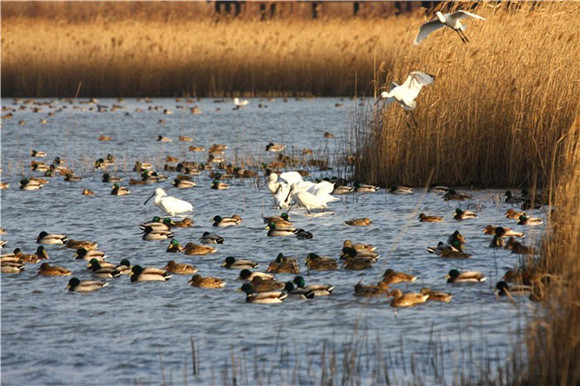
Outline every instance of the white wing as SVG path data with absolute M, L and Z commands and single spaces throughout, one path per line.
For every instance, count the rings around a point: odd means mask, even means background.
M 308 191 L 317 196 L 323 196 L 331 194 L 334 189 L 334 184 L 333 184 L 328 181 L 322 181 L 312 186 Z
M 486 21 L 486 19 L 478 15 L 462 10 L 461 10 L 449 15 L 446 15 L 446 17 L 449 17 L 453 19 L 458 19 L 460 20 L 466 17 L 470 17 L 485 21 Z
M 289 185 L 293 184 L 294 183 L 299 183 L 303 181 L 302 177 L 298 172 L 292 171 L 294 172 L 285 172 L 280 174 L 279 178 L 283 180 Z
M 414 45 L 417 45 L 422 41 L 431 33 L 443 27 L 444 25 L 437 19 L 430 21 L 421 25 L 421 26 L 414 42 Z
M 411 101 L 415 99 L 418 95 L 422 87 L 425 85 L 431 84 L 434 80 L 434 77 L 428 74 L 422 72 L 416 71 L 412 71 L 409 75 L 404 83 L 400 87 L 403 98 L 400 98 L 407 101 Z

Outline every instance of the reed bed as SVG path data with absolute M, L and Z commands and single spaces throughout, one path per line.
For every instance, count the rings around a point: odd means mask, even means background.
M 217 23 L 209 19 L 166 21 L 139 19 L 117 19 L 105 16 L 73 23 L 64 18 L 49 19 L 14 16 L 2 20 L 2 96 L 74 97 L 78 89 L 80 97 L 181 96 L 309 96 L 351 95 L 371 91 L 377 57 L 389 63 L 396 46 L 401 44 L 400 35 L 410 26 L 407 18 L 383 20 L 329 19 L 322 21 L 283 19 L 264 22 L 244 20 Z
M 580 37 L 577 30 L 570 29 L 580 15 L 580 7 L 573 3 L 510 3 L 494 7 L 482 3 L 473 11 L 485 17 L 487 21 L 469 20 L 468 36 L 472 43 L 463 45 L 454 32 L 446 29 L 435 32 L 418 46 L 410 45 L 418 29 L 414 28 L 403 32 L 404 41 L 392 55 L 396 60 L 383 63 L 377 78 L 383 89 L 392 81 L 402 84 L 410 71 L 421 71 L 436 75 L 435 82 L 421 90 L 414 113 L 418 125 L 413 125 L 405 112 L 395 104 L 381 110 L 368 108 L 360 112 L 354 126 L 358 134 L 357 179 L 383 185 L 400 184 L 424 186 L 430 183 L 484 187 L 527 186 L 545 186 L 553 169 L 559 170 L 568 156 L 562 144 L 579 109 L 578 83 L 580 79 L 577 55 L 580 49 Z

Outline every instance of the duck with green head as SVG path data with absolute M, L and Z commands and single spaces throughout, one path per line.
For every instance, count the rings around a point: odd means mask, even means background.
M 307 290 L 303 288 L 296 288 L 292 282 L 286 282 L 284 288 L 284 289 L 290 298 L 291 297 L 296 299 L 305 300 L 312 299 L 316 296 L 315 295 L 314 291 L 310 290 Z
M 261 272 L 257 272 L 257 271 L 253 272 L 248 269 L 242 269 L 240 273 L 238 278 L 239 280 L 243 280 L 251 282 L 255 277 L 261 277 L 266 280 L 270 279 L 274 279 L 274 276 L 270 274 Z
M 477 218 L 477 214 L 474 212 L 468 210 L 464 210 L 458 207 L 455 211 L 454 220 L 458 220 L 459 221 L 467 219 L 472 219 Z
M 315 253 L 309 253 L 306 258 L 305 263 L 309 270 L 325 271 L 332 270 L 338 270 L 338 264 L 337 260 L 329 257 L 322 257 Z
M 257 293 L 254 290 L 251 283 L 246 283 L 241 287 L 241 291 L 246 292 L 246 302 L 250 303 L 265 304 L 278 304 L 283 302 L 288 295 L 285 291 L 277 291 Z
M 116 176 L 112 176 L 108 173 L 104 173 L 102 178 L 102 182 L 105 183 L 118 183 L 122 181 L 122 178 Z
M 166 252 L 171 253 L 175 253 L 182 252 L 183 250 L 183 248 L 176 239 L 172 239 L 166 250 Z
M 238 225 L 241 223 L 242 219 L 239 215 L 235 214 L 231 217 L 222 217 L 218 215 L 214 216 L 213 219 L 213 226 L 223 227 L 234 226 Z
M 277 257 L 274 261 L 270 263 L 268 268 L 267 268 L 266 272 L 271 273 L 289 273 L 298 274 L 300 270 L 298 265 L 295 259 L 284 256 L 282 253 L 279 253 Z
M 170 231 L 158 230 L 154 230 L 153 228 L 149 227 L 145 227 L 143 230 L 143 234 L 142 239 L 148 241 L 158 241 L 165 240 L 169 238 L 172 238 L 174 234 Z
M 477 271 L 469 271 L 461 272 L 456 269 L 451 269 L 446 277 L 448 283 L 467 283 L 482 282 L 486 280 L 486 278 L 481 272 Z
M 106 279 L 115 278 L 121 276 L 121 272 L 111 267 L 102 267 L 97 259 L 93 257 L 90 261 L 87 267 L 92 273 L 93 276 L 96 277 Z
M 357 193 L 372 193 L 377 192 L 380 188 L 377 186 L 372 185 L 368 184 L 361 184 L 360 182 L 356 181 L 353 184 L 354 188 Z
M 93 258 L 95 258 L 99 261 L 105 260 L 106 256 L 105 252 L 96 250 L 88 250 L 82 247 L 78 248 L 74 256 L 75 259 L 80 260 L 80 259 L 89 261 Z
M 222 268 L 223 267 L 231 269 L 241 269 L 239 270 L 248 269 L 252 269 L 257 268 L 259 264 L 256 262 L 251 260 L 243 259 L 236 259 L 236 258 L 232 256 L 228 256 L 222 264 Z
M 67 241 L 67 236 L 58 234 L 48 234 L 47 232 L 43 231 L 38 235 L 36 242 L 40 244 L 51 245 L 64 245 Z
M 443 197 L 445 201 L 455 200 L 459 201 L 463 201 L 468 200 L 473 198 L 473 196 L 469 194 L 461 192 L 456 192 L 454 188 L 450 188 L 444 195 Z
M 297 276 L 293 279 L 293 283 L 297 285 L 298 288 L 308 291 L 313 291 L 316 297 L 325 296 L 329 296 L 335 288 L 335 286 L 327 284 L 311 284 L 306 287 L 305 279 L 301 276 Z
M 145 268 L 139 265 L 132 266 L 130 281 L 133 282 L 156 281 L 168 281 L 172 276 L 163 269 L 154 268 L 148 267 Z
M 70 279 L 66 288 L 70 291 L 73 292 L 87 293 L 95 291 L 107 286 L 107 282 L 100 281 L 96 281 L 88 280 L 82 281 L 75 277 Z
M 267 236 L 272 237 L 276 237 L 293 236 L 296 234 L 294 233 L 296 229 L 292 228 L 278 228 L 275 223 L 271 222 L 268 226 L 269 232 L 268 230 Z
M 526 214 L 525 213 L 520 216 L 518 220 L 517 225 L 530 225 L 532 226 L 537 225 L 541 225 L 543 222 L 543 220 L 539 218 L 530 217 Z

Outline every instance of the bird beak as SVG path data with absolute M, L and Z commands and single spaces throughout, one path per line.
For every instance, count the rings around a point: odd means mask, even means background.
M 227 265 L 225 262 L 224 263 L 223 262 L 221 266 L 224 267 Z
M 155 192 L 142 204 L 144 205 L 148 203 L 151 199 L 152 198 L 155 196 Z
M 448 275 L 444 276 L 445 279 L 449 279 L 450 277 L 450 275 Z

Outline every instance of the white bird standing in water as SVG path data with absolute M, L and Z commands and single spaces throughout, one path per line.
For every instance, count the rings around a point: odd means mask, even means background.
M 461 10 L 451 14 L 443 14 L 440 12 L 436 12 L 437 19 L 432 20 L 421 25 L 419 32 L 415 40 L 414 44 L 417 45 L 427 37 L 431 33 L 445 26 L 446 26 L 454 30 L 459 36 L 463 43 L 468 43 L 469 41 L 464 32 L 467 27 L 461 23 L 462 18 L 470 17 L 485 21 L 486 19 L 478 15 L 465 11 Z
M 250 103 L 248 100 L 240 100 L 240 99 L 236 97 L 233 101 L 235 105 L 235 107 L 234 109 L 238 110 L 247 105 Z
M 416 122 L 412 112 L 416 107 L 416 103 L 415 100 L 423 86 L 433 83 L 435 76 L 418 71 L 413 71 L 408 76 L 404 83 L 401 86 L 394 82 L 391 83 L 391 90 L 388 92 L 382 92 L 379 98 L 386 99 L 386 101 L 383 108 L 392 102 L 395 101 L 402 106 L 404 110 L 409 111 L 416 126 Z M 381 100 L 379 99 L 376 103 L 377 103 Z
M 180 213 L 189 212 L 193 210 L 193 205 L 190 203 L 180 199 L 171 196 L 167 196 L 166 192 L 161 188 L 157 188 L 153 194 L 144 202 L 144 206 L 151 198 L 155 197 L 154 204 L 161 209 L 171 216 L 175 216 L 175 215 Z

